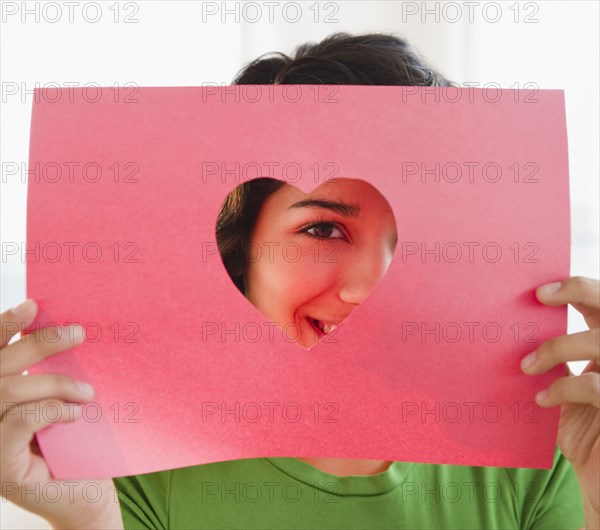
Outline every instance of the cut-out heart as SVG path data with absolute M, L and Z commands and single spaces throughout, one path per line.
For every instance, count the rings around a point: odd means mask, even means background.
M 285 182 L 269 178 L 258 178 L 239 185 L 225 199 L 217 219 L 216 233 L 219 250 L 225 267 L 235 285 L 261 313 L 284 330 L 288 337 L 304 348 L 310 348 L 335 331 L 340 323 L 367 297 L 389 268 L 397 241 L 397 229 L 393 212 L 387 200 L 374 186 L 362 180 L 338 178 L 328 180 L 308 194 Z

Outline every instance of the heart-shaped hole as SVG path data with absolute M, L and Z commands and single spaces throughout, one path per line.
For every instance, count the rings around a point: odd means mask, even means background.
M 239 185 L 225 199 L 217 220 L 216 234 L 219 250 L 225 267 L 235 285 L 258 310 L 272 322 L 283 329 L 288 337 L 304 348 L 310 348 L 335 331 L 339 325 L 370 293 L 385 274 L 391 262 L 397 240 L 396 222 L 390 204 L 374 186 L 362 180 L 338 178 L 328 180 L 307 194 L 290 184 L 270 178 L 258 178 Z

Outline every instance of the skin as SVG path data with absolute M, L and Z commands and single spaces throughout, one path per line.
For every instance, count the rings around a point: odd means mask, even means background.
M 319 337 L 306 320 L 307 315 L 333 321 L 344 318 L 365 299 L 390 265 L 396 228 L 388 205 L 378 193 L 347 181 L 337 183 L 330 181 L 313 192 L 310 197 L 358 202 L 361 208 L 359 217 L 348 217 L 328 211 L 314 217 L 315 208 L 286 208 L 292 204 L 308 197 L 291 187 L 268 199 L 256 225 L 254 244 L 281 242 L 298 243 L 302 251 L 296 264 L 281 258 L 281 252 L 273 252 L 273 260 L 257 261 L 249 267 L 246 280 L 248 298 L 275 323 L 297 323 L 302 332 L 299 342 L 307 349 L 318 342 Z M 33 435 L 50 424 L 33 415 L 6 414 L 9 402 L 20 408 L 38 402 L 41 407 L 50 400 L 59 403 L 61 412 L 60 422 L 77 421 L 78 414 L 71 414 L 69 402 L 84 403 L 93 400 L 93 391 L 84 393 L 70 377 L 59 374 L 35 374 L 23 376 L 22 372 L 51 355 L 71 349 L 83 341 L 83 330 L 79 325 L 63 333 L 64 340 L 56 341 L 50 332 L 36 332 L 8 345 L 15 333 L 33 322 L 38 309 L 35 302 L 29 299 L 21 307 L 0 314 L 0 396 L 2 416 L 0 423 L 0 482 L 18 487 L 9 499 L 26 509 L 47 519 L 54 528 L 123 528 L 118 501 L 111 495 L 112 481 L 93 481 L 103 488 L 104 503 L 91 503 L 77 497 L 70 503 L 68 484 L 53 481 Z M 565 365 L 565 375 L 548 386 L 546 399 L 536 401 L 543 407 L 561 406 L 557 445 L 574 468 L 584 498 L 585 528 L 600 528 L 600 281 L 593 279 L 573 277 L 565 279 L 557 286 L 540 286 L 536 291 L 537 299 L 546 306 L 571 305 L 585 317 L 589 331 L 557 337 L 540 344 L 534 356 L 535 362 L 522 365 L 523 371 L 533 377 L 568 361 L 589 360 L 582 375 L 572 376 Z M 366 475 L 386 471 L 389 461 L 309 458 L 303 460 L 328 473 L 339 475 Z M 21 491 L 23 487 L 43 489 L 50 482 L 63 486 L 62 503 L 34 502 Z M 298 231 L 309 215 L 312 221 L 338 222 L 350 233 L 350 244 L 330 227 L 322 226 L 310 233 L 328 237 L 315 240 Z M 274 224 L 272 215 L 278 212 L 290 217 Z M 337 261 L 327 263 L 323 256 L 329 256 L 332 248 Z M 325 251 L 315 263 L 316 248 Z M 274 302 L 286 294 L 281 308 Z M 267 288 L 272 288 L 271 298 L 264 296 Z M 310 273 L 311 282 L 299 281 Z M 74 338 L 73 329 L 80 331 L 80 338 Z
M 245 295 L 268 318 L 282 327 L 287 326 L 289 337 L 297 337 L 297 343 L 306 349 L 313 346 L 325 336 L 312 321 L 316 320 L 331 327 L 343 321 L 368 295 L 385 274 L 391 262 L 397 239 L 396 226 L 392 210 L 383 196 L 367 182 L 350 179 L 331 179 L 308 195 L 294 187 L 285 185 L 267 199 L 261 209 L 254 228 L 248 253 L 251 258 L 245 272 Z
M 560 406 L 560 416 L 557 443 L 562 453 L 571 463 L 577 476 L 584 500 L 585 528 L 600 528 L 600 284 L 598 280 L 580 277 L 572 277 L 563 281 L 539 287 L 536 291 L 537 298 L 543 305 L 552 306 L 571 305 L 583 315 L 590 330 L 557 337 L 543 342 L 538 349 L 522 359 L 521 367 L 524 372 L 533 376 L 544 373 L 557 365 L 570 361 L 589 360 L 580 376 L 574 376 L 566 364 L 564 376 L 555 381 L 546 389 L 537 394 L 536 401 L 542 407 Z
M 21 409 L 27 406 L 26 410 L 44 410 L 47 405 L 53 402 L 53 414 L 59 417 L 53 422 L 64 423 L 75 421 L 81 414 L 75 407 L 77 403 L 85 403 L 93 400 L 94 390 L 82 388 L 70 377 L 60 374 L 30 374 L 23 377 L 22 373 L 49 356 L 71 349 L 84 341 L 83 327 L 77 325 L 64 328 L 48 328 L 26 335 L 10 345 L 6 345 L 18 330 L 24 329 L 34 321 L 38 308 L 34 300 L 26 300 L 23 304 L 0 315 L 0 397 L 2 417 L 0 423 L 0 482 L 5 486 L 10 484 L 10 489 L 3 487 L 3 496 L 21 507 L 46 519 L 53 528 L 90 529 L 94 528 L 123 529 L 119 505 L 115 495 L 112 480 L 95 480 L 93 488 L 100 488 L 100 502 L 89 502 L 82 495 L 87 483 L 80 480 L 74 489 L 72 481 L 54 481 L 34 437 L 35 433 L 50 425 L 52 418 L 45 414 L 22 414 Z M 53 502 L 40 495 L 41 502 L 34 502 L 36 496 L 24 495 L 24 491 L 44 491 L 48 483 L 58 501 Z M 12 415 L 13 407 L 18 407 L 17 413 Z

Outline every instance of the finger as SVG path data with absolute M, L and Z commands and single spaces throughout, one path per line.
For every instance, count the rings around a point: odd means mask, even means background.
M 581 373 L 596 372 L 600 372 L 600 360 L 590 360 L 590 362 L 586 365 L 584 369 Z
M 566 403 L 573 403 L 590 404 L 600 409 L 600 374 L 596 372 L 589 372 L 578 376 L 563 377 L 555 381 L 546 389 L 540 392 L 536 397 L 536 403 L 541 406 L 546 407 L 550 407 Z
M 0 401 L 2 405 L 1 417 L 9 406 L 27 402 L 33 402 L 51 398 L 75 402 L 92 400 L 94 393 L 93 387 L 87 383 L 74 380 L 64 374 L 36 374 L 34 375 L 10 375 L 0 379 Z
M 538 287 L 536 291 L 536 295 L 539 301 L 545 305 L 552 306 L 558 306 L 567 304 L 580 305 L 590 308 L 596 309 L 600 309 L 600 281 L 593 279 L 579 276 L 575 276 L 560 282 L 555 282 Z
M 27 300 L 14 308 L 8 310 L 0 314 L 0 348 L 4 346 L 19 332 L 25 329 L 28 325 L 32 323 L 34 318 L 37 313 L 37 304 L 32 300 Z
M 28 447 L 35 433 L 54 423 L 69 423 L 80 417 L 82 409 L 81 405 L 65 403 L 60 400 L 43 400 L 38 402 L 22 403 L 8 409 L 0 421 L 1 459 L 3 463 L 3 473 L 8 473 L 6 466 L 23 454 L 23 449 Z
M 74 421 L 73 420 L 81 414 L 82 406 L 74 403 L 66 403 L 59 399 L 50 399 L 35 402 L 21 403 L 7 408 L 5 413 L 0 421 L 0 429 L 2 429 L 2 449 L 6 447 L 5 443 L 13 443 L 16 438 L 12 433 L 17 433 L 21 436 L 26 434 L 29 437 L 23 438 L 24 442 L 29 443 L 33 434 L 54 423 Z
M 543 373 L 555 366 L 568 361 L 587 360 L 591 359 L 600 361 L 600 328 L 595 328 L 587 331 L 557 337 L 544 342 L 533 352 L 524 357 L 521 362 L 521 366 L 524 371 L 529 374 L 538 374 Z
M 84 331 L 82 326 L 76 324 L 63 327 L 55 326 L 46 327 L 24 336 L 17 342 L 3 348 L 0 352 L 1 359 L 0 368 L 0 376 L 17 375 L 51 355 L 57 353 L 65 351 L 83 342 L 84 338 Z

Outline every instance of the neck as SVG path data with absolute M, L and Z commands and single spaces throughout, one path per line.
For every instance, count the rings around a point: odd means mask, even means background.
M 391 461 L 375 460 L 343 459 L 337 458 L 306 457 L 297 459 L 311 465 L 324 472 L 339 476 L 362 475 L 372 475 L 386 471 L 392 463 Z

